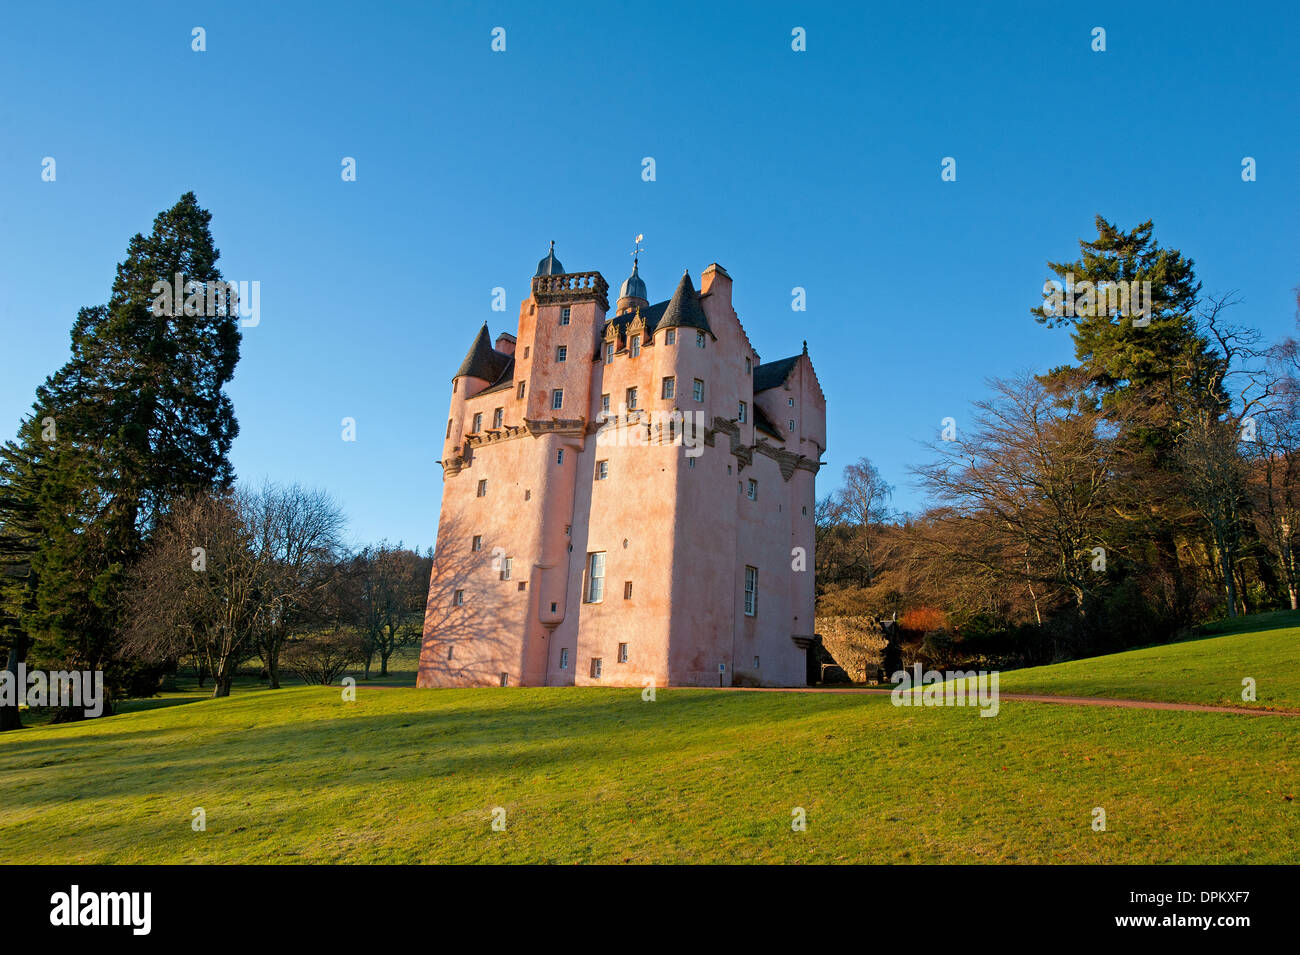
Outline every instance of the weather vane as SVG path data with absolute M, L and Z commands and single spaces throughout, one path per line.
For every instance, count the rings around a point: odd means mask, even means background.
M 638 234 L 635 238 L 635 243 L 633 252 L 631 253 L 634 258 L 634 266 L 637 264 L 640 251 L 645 251 L 641 244 L 644 238 L 643 234 Z

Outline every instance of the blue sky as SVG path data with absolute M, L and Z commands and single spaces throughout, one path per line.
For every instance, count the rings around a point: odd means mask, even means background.
M 867 455 L 896 487 L 895 506 L 916 510 L 923 503 L 908 474 L 947 415 L 961 422 L 988 379 L 1070 360 L 1069 334 L 1033 322 L 1049 259 L 1073 258 L 1098 212 L 1126 227 L 1152 217 L 1159 240 L 1193 257 L 1207 291 L 1238 290 L 1237 318 L 1276 338 L 1293 332 L 1300 268 L 1300 74 L 1295 55 L 1300 16 L 1294 3 L 899 4 L 854 11 L 813 4 L 262 4 L 9 4 L 0 48 L 0 436 L 11 437 L 39 382 L 67 358 L 67 332 L 79 307 L 104 301 L 129 238 L 189 189 L 209 211 L 225 277 L 261 282 L 261 325 L 248 329 L 231 393 L 242 430 L 231 454 L 241 479 L 298 480 L 330 489 L 347 509 L 354 539 L 432 544 L 441 485 L 438 464 L 451 375 L 482 322 L 513 331 L 519 302 L 550 239 L 569 270 L 600 270 L 615 287 L 628 272 L 632 236 L 646 234 L 642 270 L 653 301 L 668 297 L 679 274 L 719 261 L 733 274 L 735 307 L 765 361 L 796 353 L 805 337 L 829 402 L 829 445 L 818 491 L 832 490 L 844 465 Z M 492 287 L 507 288 L 508 312 L 491 312 Z M 357 158 L 357 182 L 340 180 L 341 157 Z M 807 312 L 791 312 L 792 287 L 807 289 Z M 1242 157 L 1257 159 L 1258 181 L 1241 181 Z M 957 159 L 957 182 L 940 181 L 944 156 Z M 357 419 L 357 442 L 340 440 L 343 417 Z M 191 51 L 192 27 L 206 29 L 207 52 Z M 807 30 L 807 52 L 791 51 L 792 28 Z M 57 159 L 57 181 L 41 181 L 43 157 Z M 506 28 L 506 52 L 491 52 L 491 30 Z M 1107 52 L 1090 49 L 1094 26 L 1106 28 Z M 641 180 L 644 156 L 655 157 L 657 181 Z

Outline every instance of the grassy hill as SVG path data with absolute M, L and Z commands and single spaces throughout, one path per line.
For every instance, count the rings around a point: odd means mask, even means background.
M 1300 612 L 1285 611 L 1242 618 L 1206 628 L 1208 635 L 1179 643 L 1003 673 L 1000 678 L 1001 691 L 1075 696 L 1106 697 L 1274 709 L 1300 710 Z M 1241 697 L 1243 677 L 1256 680 L 1256 702 L 1244 702 Z
M 0 862 L 19 862 L 1204 862 L 1300 862 L 1300 723 L 1294 718 L 1073 706 L 1003 700 L 998 717 L 982 718 L 974 708 L 896 708 L 887 696 L 660 690 L 656 702 L 642 702 L 639 690 L 569 688 L 426 691 L 360 686 L 356 703 L 343 702 L 338 688 L 256 689 L 219 701 L 145 700 L 134 712 L 80 724 L 38 727 L 0 736 Z M 1164 647 L 1150 666 L 1103 657 L 1078 674 L 1047 667 L 1020 676 L 1076 694 L 1119 696 L 1142 690 L 1213 693 L 1219 677 L 1231 689 L 1239 664 L 1214 664 L 1215 640 L 1230 659 L 1240 650 L 1263 688 L 1294 679 L 1294 660 L 1276 656 L 1285 631 L 1272 630 Z M 191 831 L 192 809 L 206 810 L 207 832 Z M 1091 830 L 1094 806 L 1106 810 L 1107 832 Z M 807 831 L 790 828 L 795 807 L 807 811 Z M 492 831 L 492 813 L 505 809 L 506 831 Z

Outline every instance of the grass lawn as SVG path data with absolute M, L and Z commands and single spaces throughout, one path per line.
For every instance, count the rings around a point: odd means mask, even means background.
M 1290 611 L 1256 615 L 1214 625 L 1206 630 L 1214 634 L 1183 642 L 1034 668 L 1003 672 L 1000 677 L 1000 691 L 1076 696 L 1109 697 L 1274 709 L 1300 710 L 1300 613 Z M 1257 702 L 1242 702 L 1243 678 L 1255 678 Z
M 1093 708 L 1005 701 L 994 719 L 970 709 L 895 708 L 886 696 L 660 690 L 656 702 L 642 702 L 639 690 L 568 688 L 421 691 L 360 686 L 356 703 L 344 703 L 337 687 L 244 692 L 228 699 L 152 708 L 80 724 L 37 727 L 0 736 L 0 862 L 987 862 L 1300 862 L 1300 734 L 1292 718 Z M 1108 831 L 1091 831 L 1093 807 L 1105 808 Z M 207 812 L 207 832 L 191 831 L 191 809 Z M 807 831 L 791 831 L 793 808 L 807 810 Z M 493 807 L 506 810 L 506 831 L 491 830 Z

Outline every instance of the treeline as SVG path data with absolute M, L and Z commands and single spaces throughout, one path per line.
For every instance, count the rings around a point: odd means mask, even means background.
M 311 679 L 337 675 L 338 659 L 381 663 L 418 635 L 431 559 L 387 544 L 351 553 L 340 542 L 344 518 L 327 494 L 299 487 L 237 488 L 228 454 L 239 428 L 225 387 L 235 373 L 241 337 L 235 304 L 205 294 L 222 279 L 209 226 L 211 216 L 189 192 L 156 218 L 150 235 L 135 234 L 116 272 L 108 303 L 81 309 L 72 328 L 70 359 L 38 388 L 31 414 L 21 421 L 16 438 L 0 446 L 0 648 L 7 669 L 103 670 L 110 701 L 156 692 L 163 674 L 189 662 L 213 679 L 215 696 L 227 693 L 237 665 L 259 656 L 274 687 L 285 664 Z M 185 308 L 159 309 L 155 284 L 184 276 Z M 0 729 L 20 726 L 18 707 L 0 707 Z
M 991 380 L 988 396 L 951 421 L 912 476 L 930 503 L 920 514 L 898 515 L 889 509 L 891 490 L 868 460 L 845 469 L 842 487 L 818 505 L 818 617 L 843 631 L 843 617 L 870 618 L 854 650 L 890 643 L 909 663 L 1023 666 L 1166 641 L 1209 619 L 1297 605 L 1296 535 L 1300 532 L 1300 354 L 1294 339 L 1268 343 L 1257 330 L 1233 322 L 1233 295 L 1204 295 L 1191 259 L 1157 244 L 1150 221 L 1125 232 L 1098 216 L 1096 238 L 1081 241 L 1078 260 L 1048 264 L 1069 293 L 1097 292 L 1069 315 L 1045 305 L 1032 310 L 1037 321 L 1072 335 L 1076 362 L 1040 373 Z M 1109 285 L 1150 281 L 1152 297 L 1143 312 L 1122 313 L 1103 293 Z

